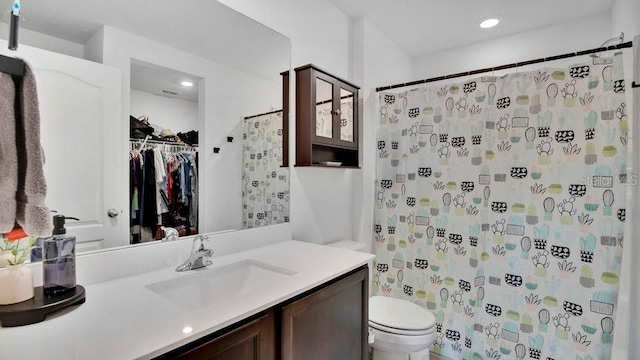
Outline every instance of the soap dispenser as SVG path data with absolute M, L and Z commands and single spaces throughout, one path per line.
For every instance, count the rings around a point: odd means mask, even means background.
M 75 236 L 66 235 L 65 223 L 65 219 L 70 219 L 79 220 L 76 218 L 67 217 L 58 214 L 53 216 L 53 223 L 54 227 L 52 236 L 43 240 L 42 245 L 43 275 L 43 290 L 45 294 L 57 294 L 66 292 L 75 288 L 76 284 L 75 261 Z

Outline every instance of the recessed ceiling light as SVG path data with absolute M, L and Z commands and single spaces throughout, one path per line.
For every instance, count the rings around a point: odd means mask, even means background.
M 192 332 L 193 330 L 193 328 L 189 326 L 188 326 L 184 328 L 183 327 L 183 332 L 184 334 L 188 334 Z
M 494 18 L 490 18 L 485 20 L 480 23 L 480 27 L 483 28 L 490 28 L 495 26 L 499 24 L 500 21 L 498 19 Z
M 190 87 L 194 85 L 192 82 L 188 81 L 183 81 L 182 80 L 181 85 L 186 87 Z

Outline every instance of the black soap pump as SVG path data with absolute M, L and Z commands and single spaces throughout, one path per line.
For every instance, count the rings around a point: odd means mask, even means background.
M 66 235 L 65 223 L 65 219 L 69 219 L 80 220 L 76 218 L 68 217 L 59 214 L 53 216 L 53 223 L 54 227 L 52 236 L 43 240 L 42 245 L 43 275 L 43 290 L 45 294 L 57 294 L 66 292 L 75 288 L 76 284 L 75 259 L 75 236 Z

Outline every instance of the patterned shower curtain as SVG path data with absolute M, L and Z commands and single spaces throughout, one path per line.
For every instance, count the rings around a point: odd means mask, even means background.
M 282 223 L 289 221 L 290 198 L 289 191 L 289 169 L 282 166 L 283 154 L 283 138 L 282 111 L 277 112 L 245 119 L 243 132 L 242 187 L 243 209 L 243 228 L 251 228 Z
M 625 106 L 625 89 L 621 54 L 574 66 L 508 74 L 502 77 L 486 76 L 446 86 L 425 87 L 402 93 L 381 93 L 379 100 L 380 131 L 377 139 L 374 294 L 406 299 L 428 309 L 435 315 L 437 332 L 433 352 L 455 359 L 610 359 L 624 236 L 626 184 L 635 185 L 636 179 L 626 174 L 627 141 L 630 123 Z

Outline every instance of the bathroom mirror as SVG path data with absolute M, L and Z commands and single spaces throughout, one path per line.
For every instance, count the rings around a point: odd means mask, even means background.
M 31 0 L 22 4 L 19 41 L 22 48 L 32 47 L 61 53 L 103 64 L 108 78 L 119 78 L 117 115 L 104 118 L 119 121 L 117 133 L 102 137 L 111 127 L 76 129 L 63 119 L 48 119 L 49 112 L 42 113 L 43 132 L 58 139 L 42 139 L 47 161 L 45 170 L 49 185 L 47 202 L 50 208 L 82 220 L 68 222 L 68 233 L 78 237 L 78 252 L 130 244 L 131 211 L 128 157 L 131 146 L 129 136 L 130 116 L 138 117 L 144 113 L 132 99 L 152 96 L 141 93 L 136 84 L 141 67 L 168 69 L 191 77 L 197 94 L 197 125 L 193 130 L 198 130 L 198 233 L 206 233 L 262 226 L 288 221 L 289 169 L 281 167 L 283 136 L 282 121 L 283 86 L 280 73 L 290 70 L 290 43 L 289 39 L 216 1 L 198 0 L 177 3 L 169 0 L 137 1 L 62 0 L 58 1 Z M 92 158 L 115 157 L 119 165 L 102 172 L 85 171 L 69 160 Z M 9 12 L 0 11 L 0 39 L 7 40 Z M 0 53 L 9 56 L 22 56 L 28 60 L 27 51 L 9 52 L 4 41 Z M 40 94 L 41 107 L 60 100 L 49 99 L 47 92 Z M 115 193 L 101 191 L 111 182 L 117 184 Z M 0 0 L 0 8 L 10 9 L 12 0 Z M 174 125 L 158 124 L 150 115 L 149 122 L 168 129 Z M 84 192 L 78 189 L 83 184 L 97 184 Z M 111 226 L 119 229 L 114 232 L 94 230 Z M 105 147 L 92 151 L 97 143 L 105 143 Z M 92 90 L 78 92 L 90 95 Z M 57 92 L 66 85 L 58 85 Z

